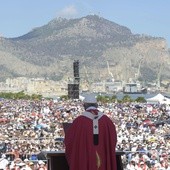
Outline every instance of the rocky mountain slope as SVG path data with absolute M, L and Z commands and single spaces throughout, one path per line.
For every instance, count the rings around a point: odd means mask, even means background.
M 131 78 L 135 78 L 144 81 L 155 81 L 159 78 L 162 80 L 166 80 L 170 79 L 170 73 L 169 75 L 170 67 L 169 68 L 170 60 L 169 50 L 165 39 L 160 37 L 154 37 L 143 35 L 137 35 L 132 33 L 130 29 L 95 15 L 91 15 L 76 19 L 69 19 L 57 18 L 51 21 L 46 25 L 36 28 L 24 35 L 16 38 L 9 39 L 2 37 L 0 39 L 0 72 L 1 70 L 0 79 L 2 81 L 9 77 L 16 77 L 20 76 L 31 77 L 44 77 L 58 81 L 63 79 L 67 80 L 69 77 L 73 77 L 73 60 L 79 60 L 80 64 L 80 76 L 83 80 L 88 78 L 91 81 L 105 80 L 113 78 L 115 79 L 128 81 Z

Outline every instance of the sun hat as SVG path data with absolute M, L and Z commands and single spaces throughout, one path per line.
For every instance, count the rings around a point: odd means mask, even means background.
M 140 165 L 144 164 L 143 160 L 142 162 L 141 160 Z
M 26 158 L 25 160 L 24 158 L 24 162 L 28 162 L 30 161 Z
M 34 165 L 34 163 L 33 162 L 29 162 L 29 165 Z
M 41 160 L 40 161 L 39 159 L 38 164 L 46 164 Z
M 23 162 L 21 162 L 15 165 L 21 166 L 25 166 L 25 163 Z

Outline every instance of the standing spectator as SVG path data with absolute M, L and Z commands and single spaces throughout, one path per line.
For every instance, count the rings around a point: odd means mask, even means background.
M 149 170 L 149 169 L 147 165 L 144 161 L 140 161 L 138 164 L 138 165 L 136 169 L 137 170 Z
M 18 147 L 16 145 L 13 150 L 10 152 L 7 153 L 13 155 L 14 159 L 16 159 L 20 157 L 20 153 Z
M 47 168 L 45 162 L 44 162 L 41 160 L 39 160 L 38 163 L 38 170 L 47 170 Z
M 9 163 L 10 162 L 6 159 L 6 155 L 4 154 L 3 153 L 0 159 L 0 170 L 3 169 L 7 168 L 6 167 Z
M 133 157 L 131 160 L 127 165 L 126 170 L 136 170 L 136 161 Z

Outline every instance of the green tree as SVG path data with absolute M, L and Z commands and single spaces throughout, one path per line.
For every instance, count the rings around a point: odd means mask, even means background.
M 146 101 L 144 97 L 137 97 L 139 98 L 135 99 L 135 101 L 141 103 L 145 103 Z
M 61 100 L 68 100 L 68 95 L 63 95 L 59 98 L 61 98 Z
M 111 102 L 116 102 L 117 100 L 117 96 L 115 95 L 114 94 L 111 98 Z
M 122 102 L 132 102 L 133 101 L 129 95 L 125 95 L 122 99 Z

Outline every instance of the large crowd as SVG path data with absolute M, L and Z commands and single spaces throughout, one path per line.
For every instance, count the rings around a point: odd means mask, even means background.
M 39 159 L 38 155 L 45 151 L 59 151 L 64 150 L 64 146 L 63 139 L 64 137 L 63 122 L 71 122 L 84 111 L 82 101 L 71 101 L 59 100 L 57 101 L 44 99 L 35 101 L 27 100 L 14 100 L 0 99 L 0 126 L 1 124 L 0 133 L 0 169 L 34 169 L 47 170 L 47 163 L 44 159 Z M 118 140 L 116 149 L 125 153 L 122 156 L 122 160 L 125 170 L 170 170 L 170 136 L 170 116 L 170 106 L 157 104 L 153 105 L 145 103 L 111 103 L 103 104 L 99 103 L 99 110 L 110 117 L 116 126 Z

